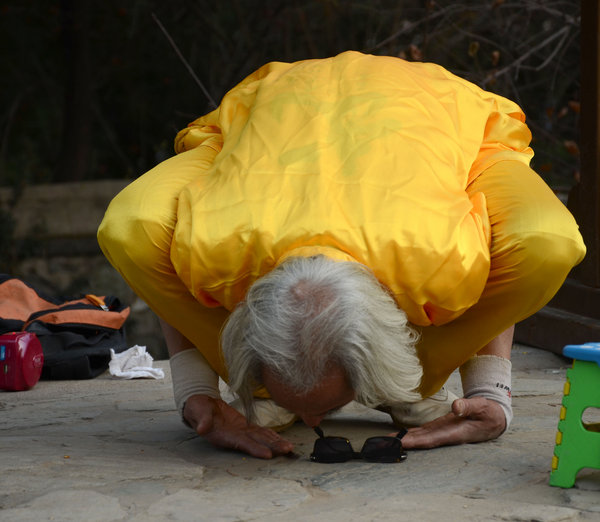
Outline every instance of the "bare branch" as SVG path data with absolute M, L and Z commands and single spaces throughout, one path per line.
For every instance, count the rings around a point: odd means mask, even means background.
M 366 50 L 366 52 L 370 53 L 397 39 L 401 35 L 409 33 L 421 24 L 446 15 L 450 12 L 455 11 L 459 11 L 464 7 L 460 5 L 452 5 L 439 10 L 433 14 L 429 14 L 419 20 L 412 22 L 404 21 L 400 29 L 394 32 L 394 33 L 372 47 Z
M 569 27 L 565 26 L 559 31 L 553 34 L 535 46 L 508 65 L 501 69 L 492 73 L 489 77 L 484 80 L 483 84 L 485 85 L 494 79 L 516 68 L 518 69 L 524 61 L 536 52 L 558 38 L 563 36 L 563 41 L 570 31 Z M 556 47 L 560 49 L 560 44 Z M 544 63 L 548 61 L 547 59 Z
M 151 13 L 152 17 L 159 27 L 182 62 L 188 71 L 199 86 L 209 101 L 212 107 L 215 109 L 217 108 L 217 104 L 211 96 L 208 91 L 197 76 L 192 68 L 180 51 L 178 47 L 166 29 L 154 13 Z
M 560 41 L 556 46 L 549 56 L 540 64 L 536 66 L 520 66 L 524 69 L 528 69 L 538 71 L 544 68 L 551 62 L 558 52 L 562 49 L 564 42 L 568 39 L 569 35 L 569 31 L 565 31 L 563 36 Z

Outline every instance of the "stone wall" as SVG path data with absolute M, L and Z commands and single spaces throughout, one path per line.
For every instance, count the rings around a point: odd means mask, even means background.
M 110 200 L 129 182 L 124 180 L 107 180 L 103 181 L 30 186 L 19 192 L 9 188 L 0 188 L 0 203 L 3 239 L 2 243 L 3 270 L 21 278 L 51 295 L 70 296 L 86 293 L 101 295 L 115 295 L 131 306 L 131 314 L 126 324 L 127 338 L 130 345 L 145 345 L 155 359 L 166 359 L 167 354 L 157 318 L 144 302 L 136 296 L 103 256 L 96 241 L 96 231 Z

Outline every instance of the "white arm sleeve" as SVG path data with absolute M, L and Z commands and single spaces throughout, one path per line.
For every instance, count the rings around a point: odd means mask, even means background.
M 177 353 L 170 358 L 170 363 L 175 404 L 178 411 L 186 424 L 183 414 L 183 410 L 187 399 L 193 395 L 204 395 L 216 398 L 220 397 L 218 385 L 218 377 L 216 373 L 210 366 L 202 354 L 197 349 L 191 348 Z
M 508 429 L 513 417 L 511 398 L 511 376 L 512 364 L 510 360 L 494 355 L 482 355 L 472 357 L 460 368 L 464 397 L 469 398 L 477 396 L 483 397 L 494 401 L 500 404 L 504 411 L 506 420 L 506 426 L 505 430 Z

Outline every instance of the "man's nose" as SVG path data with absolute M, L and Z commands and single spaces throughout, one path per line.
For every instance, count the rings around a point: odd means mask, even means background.
M 302 420 L 308 427 L 313 428 L 319 425 L 323 419 L 324 415 L 317 416 L 311 415 L 301 415 Z

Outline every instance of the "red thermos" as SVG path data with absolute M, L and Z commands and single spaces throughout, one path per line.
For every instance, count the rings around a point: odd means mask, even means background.
M 24 332 L 14 332 L 0 335 L 0 389 L 15 391 L 26 390 L 33 387 L 38 381 L 41 375 L 44 359 L 41 344 L 35 334 Z

